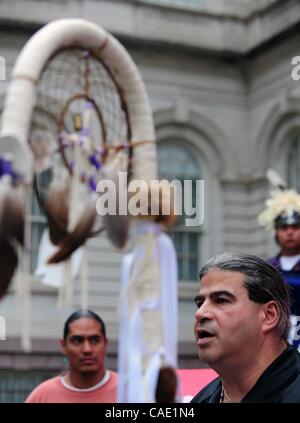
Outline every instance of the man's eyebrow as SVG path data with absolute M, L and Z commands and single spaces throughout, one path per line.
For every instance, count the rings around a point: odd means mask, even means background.
M 216 291 L 210 294 L 210 297 L 213 299 L 220 296 L 224 296 L 232 298 L 232 299 L 235 298 L 235 295 L 230 292 L 225 290 L 220 290 L 222 291 Z
M 70 339 L 75 338 L 83 339 L 87 339 L 95 337 L 103 337 L 103 335 L 98 333 L 94 333 L 96 334 L 86 335 L 88 336 L 84 335 L 77 335 L 75 334 L 70 336 Z
M 209 297 L 213 299 L 217 298 L 220 296 L 225 296 L 234 299 L 235 297 L 236 296 L 228 291 L 224 290 L 219 290 L 221 291 L 216 291 L 209 294 Z M 200 294 L 198 294 L 194 299 L 195 303 L 197 303 L 205 299 L 205 296 Z

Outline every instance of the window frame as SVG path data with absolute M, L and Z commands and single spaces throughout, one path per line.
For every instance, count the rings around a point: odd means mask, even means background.
M 183 278 L 180 278 L 179 256 L 186 253 L 183 248 L 183 251 L 181 255 L 176 248 L 173 234 L 179 233 L 183 235 L 183 241 L 186 245 L 188 243 L 187 236 L 190 234 L 197 234 L 197 267 L 200 268 L 203 236 L 204 231 L 202 226 L 198 227 L 189 227 L 183 224 L 175 224 L 172 228 L 169 233 L 173 241 L 176 250 L 178 269 L 178 274 L 179 284 L 185 285 L 186 288 L 190 283 L 195 289 L 195 284 L 198 279 L 196 274 L 194 279 L 189 279 L 190 260 L 195 258 L 194 257 L 188 258 L 188 262 L 183 261 L 183 267 L 188 269 L 187 279 L 183 272 Z M 168 145 L 172 148 L 176 149 L 178 147 L 183 150 L 194 159 L 194 163 L 197 170 L 201 168 L 200 159 L 199 155 L 195 149 L 191 144 L 180 138 L 175 139 L 163 139 L 158 142 L 157 154 L 158 156 L 158 168 L 159 178 L 167 179 L 170 181 L 176 179 L 182 181 L 186 178 L 200 179 L 203 177 L 201 169 L 197 175 L 174 175 L 169 175 L 165 172 L 161 172 L 159 168 L 159 150 L 163 145 L 167 146 Z

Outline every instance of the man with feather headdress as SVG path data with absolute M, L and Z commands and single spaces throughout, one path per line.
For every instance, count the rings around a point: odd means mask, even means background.
M 280 252 L 275 256 L 270 258 L 268 262 L 281 271 L 286 281 L 291 288 L 291 300 L 292 306 L 291 310 L 289 342 L 300 350 L 300 334 L 298 333 L 300 321 L 300 195 L 293 189 L 287 189 L 286 185 L 274 171 L 269 170 L 267 174 L 268 179 L 276 188 L 271 192 L 271 196 L 266 202 L 266 209 L 260 213 L 258 217 L 259 223 L 265 226 L 269 229 L 274 232 L 276 242 L 280 248 Z

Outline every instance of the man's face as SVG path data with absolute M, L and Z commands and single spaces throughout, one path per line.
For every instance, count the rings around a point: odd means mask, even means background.
M 261 305 L 250 300 L 248 296 L 248 291 L 243 285 L 244 279 L 244 275 L 239 272 L 225 271 L 213 268 L 202 278 L 199 293 L 195 300 L 198 308 L 195 315 L 194 333 L 196 338 L 198 349 L 198 353 L 201 360 L 211 365 L 212 368 L 217 368 L 233 360 L 240 364 L 245 363 L 255 355 L 255 348 L 259 348 L 261 337 L 261 330 L 262 320 Z
M 282 250 L 282 254 L 286 255 L 299 254 L 300 252 L 300 224 L 293 225 L 285 225 L 279 226 L 276 230 L 276 238 L 278 243 Z
M 61 340 L 63 351 L 69 360 L 70 370 L 72 370 L 82 374 L 95 373 L 104 371 L 104 363 L 107 345 L 107 339 L 103 336 L 101 324 L 93 319 L 84 317 L 76 320 L 69 324 L 69 333 L 66 340 Z

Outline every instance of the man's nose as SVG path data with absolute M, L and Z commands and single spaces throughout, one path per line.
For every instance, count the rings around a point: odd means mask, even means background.
M 195 314 L 195 317 L 198 322 L 199 322 L 205 319 L 209 319 L 209 320 L 213 318 L 213 312 L 212 307 L 209 301 L 205 300 L 197 310 Z
M 91 345 L 89 341 L 90 340 L 85 340 L 83 344 L 83 351 L 86 353 L 88 353 L 92 351 Z

